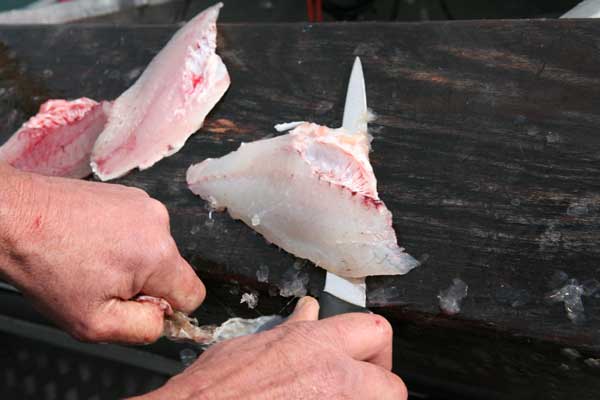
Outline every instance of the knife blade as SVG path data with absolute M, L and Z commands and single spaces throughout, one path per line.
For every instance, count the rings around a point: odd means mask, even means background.
M 365 278 L 344 278 L 327 271 L 324 288 L 319 299 L 320 306 L 319 317 L 321 319 L 348 312 L 369 312 L 366 308 L 366 289 Z M 342 127 L 351 132 L 363 132 L 367 130 L 367 112 L 366 87 L 360 58 L 356 56 L 349 81 L 345 103 Z

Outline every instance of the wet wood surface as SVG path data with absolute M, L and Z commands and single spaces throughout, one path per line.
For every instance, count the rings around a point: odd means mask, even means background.
M 377 115 L 371 131 L 374 137 L 371 159 L 378 181 L 380 196 L 394 214 L 394 225 L 401 244 L 424 264 L 406 276 L 368 278 L 369 307 L 391 319 L 396 331 L 395 369 L 417 388 L 484 398 L 593 398 L 600 390 L 600 298 L 583 297 L 586 322 L 577 326 L 568 319 L 562 303 L 549 304 L 545 299 L 549 291 L 563 285 L 555 279 L 558 270 L 582 282 L 600 276 L 600 21 L 473 21 L 405 24 L 248 25 L 236 24 L 219 26 L 219 51 L 231 73 L 232 87 L 206 120 L 205 127 L 178 153 L 146 171 L 132 173 L 118 182 L 142 188 L 169 206 L 173 234 L 181 250 L 208 285 L 207 305 L 197 313 L 204 322 L 219 322 L 231 316 L 251 316 L 290 311 L 292 298 L 279 297 L 280 288 L 294 279 L 308 282 L 308 293 L 319 295 L 325 272 L 270 245 L 249 228 L 224 213 L 209 213 L 203 201 L 190 193 L 185 184 L 185 171 L 190 164 L 233 151 L 242 143 L 274 135 L 273 123 L 305 119 L 333 126 L 340 124 L 347 81 L 354 56 L 362 56 L 369 104 Z M 0 28 L 0 139 L 4 140 L 48 98 L 76 98 L 113 99 L 131 84 L 177 28 L 173 26 L 143 27 L 69 26 Z M 441 315 L 437 297 L 457 277 L 470 285 L 460 313 L 452 317 Z M 241 292 L 258 291 L 260 304 L 254 311 L 239 303 Z M 268 272 L 267 282 L 259 282 L 256 271 Z M 581 356 L 575 356 L 564 348 L 576 348 Z

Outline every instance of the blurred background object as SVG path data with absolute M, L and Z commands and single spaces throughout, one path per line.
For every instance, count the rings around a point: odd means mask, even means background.
M 503 0 L 489 1 L 467 0 L 226 0 L 220 21 L 225 22 L 282 22 L 355 20 L 362 21 L 413 21 L 469 19 L 557 18 L 579 4 L 580 0 Z M 134 23 L 148 24 L 181 22 L 189 19 L 199 11 L 216 2 L 215 0 L 18 0 L 3 0 L 0 5 L 0 23 L 102 22 L 119 24 Z M 318 18 L 318 11 L 322 9 L 322 18 Z M 587 3 L 594 3 L 598 0 L 588 0 Z

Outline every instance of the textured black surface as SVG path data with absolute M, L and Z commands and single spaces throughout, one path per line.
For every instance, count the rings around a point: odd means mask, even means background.
M 369 104 L 378 115 L 372 131 L 375 138 L 371 158 L 378 179 L 380 195 L 392 211 L 400 243 L 414 256 L 428 261 L 406 276 L 367 279 L 370 308 L 389 317 L 396 330 L 396 369 L 412 379 L 450 391 L 467 389 L 520 398 L 593 398 L 600 388 L 599 369 L 584 364 L 584 358 L 600 357 L 600 299 L 585 297 L 587 323 L 579 327 L 570 323 L 561 304 L 549 305 L 544 300 L 556 269 L 582 281 L 600 276 L 600 77 L 600 23 L 595 21 L 477 21 L 417 24 L 253 25 L 221 25 L 218 50 L 231 71 L 232 87 L 207 120 L 201 132 L 191 138 L 183 150 L 148 171 L 131 173 L 119 182 L 139 187 L 166 203 L 171 213 L 173 233 L 181 251 L 208 283 L 207 304 L 198 314 L 204 322 L 219 322 L 232 315 L 247 316 L 284 311 L 289 300 L 272 295 L 281 282 L 298 273 L 310 275 L 310 292 L 318 295 L 324 273 L 303 262 L 268 244 L 248 227 L 216 212 L 210 220 L 204 203 L 189 192 L 184 182 L 186 167 L 207 157 L 217 157 L 237 148 L 239 143 L 273 135 L 273 123 L 301 119 L 332 125 L 340 124 L 345 88 L 353 57 L 360 54 L 365 71 Z M 1 28 L 0 33 L 0 133 L 6 139 L 46 98 L 87 96 L 98 99 L 112 99 L 128 87 L 174 31 L 174 27 L 111 28 L 71 26 L 48 28 Z M 440 315 L 436 295 L 458 276 L 470 285 L 460 315 L 450 318 Z M 239 304 L 240 289 L 260 292 L 259 307 L 252 311 Z M 564 347 L 577 347 L 584 357 L 571 361 L 559 352 Z M 261 265 L 269 270 L 268 283 L 257 282 L 256 272 Z
M 72 400 L 111 400 L 146 393 L 162 385 L 167 380 L 167 376 L 122 364 L 88 356 L 17 336 L 0 333 L 0 399 L 28 399 L 51 400 L 59 399 Z

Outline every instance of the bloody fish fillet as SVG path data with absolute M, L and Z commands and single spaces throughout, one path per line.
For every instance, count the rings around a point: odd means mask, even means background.
M 375 176 L 369 161 L 370 137 L 366 132 L 351 133 L 343 129 L 333 129 L 304 122 L 286 135 L 241 145 L 238 150 L 218 159 L 208 159 L 187 169 L 187 181 L 190 189 L 217 209 L 227 208 L 232 217 L 241 220 L 263 235 L 266 239 L 296 256 L 308 259 L 327 270 L 343 277 L 404 274 L 418 265 L 418 261 L 398 247 L 395 233 L 392 227 L 392 215 L 378 196 Z
M 27 121 L 0 149 L 0 159 L 7 162 L 17 169 L 46 175 L 76 178 L 83 178 L 91 173 L 89 162 L 93 145 L 106 124 L 107 119 L 105 111 L 110 107 L 107 102 L 99 103 L 86 97 L 71 101 L 61 100 L 50 100 L 41 105 L 39 113 Z
M 228 72 L 220 57 L 216 53 L 216 22 L 222 3 L 205 10 L 180 29 L 151 62 L 138 80 L 114 102 L 107 126 L 98 139 L 93 149 L 91 166 L 94 172 L 102 180 L 114 179 L 137 167 L 141 170 L 148 168 L 164 157 L 170 156 L 182 148 L 189 136 L 199 129 L 208 113 L 225 93 L 230 83 Z

